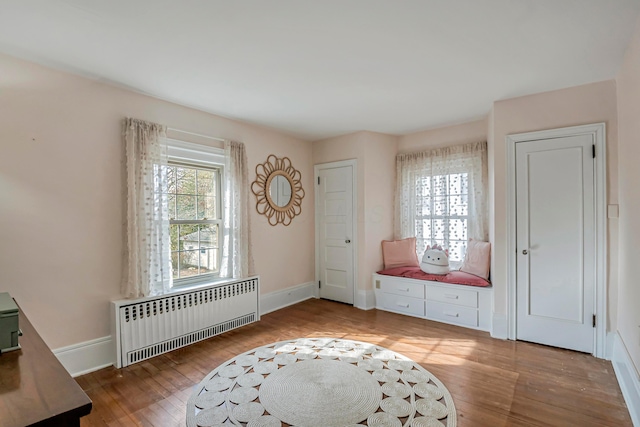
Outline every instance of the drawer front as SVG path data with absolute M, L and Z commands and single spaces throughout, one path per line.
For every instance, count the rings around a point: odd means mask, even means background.
M 386 280 L 382 282 L 381 287 L 382 292 L 392 294 L 404 296 L 414 298 L 425 299 L 425 285 L 421 284 L 396 282 L 392 280 L 390 281 Z
M 434 301 L 476 308 L 478 307 L 478 295 L 477 291 L 471 290 L 463 290 L 455 288 L 451 288 L 436 286 L 428 286 L 427 291 L 427 299 L 430 301 Z
M 478 313 L 477 309 L 450 304 L 443 303 L 435 301 L 427 301 L 427 318 L 444 322 L 458 324 L 463 326 L 478 327 Z
M 382 306 L 384 309 L 411 315 L 423 317 L 425 316 L 425 301 L 422 299 L 408 297 L 386 293 L 381 293 L 382 299 Z

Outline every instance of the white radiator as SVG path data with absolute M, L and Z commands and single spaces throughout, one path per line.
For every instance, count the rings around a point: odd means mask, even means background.
M 176 292 L 168 295 L 132 300 L 112 301 L 112 336 L 115 337 L 117 358 L 116 367 L 120 368 L 228 331 L 259 320 L 259 277 L 253 277 L 217 284 L 191 291 Z

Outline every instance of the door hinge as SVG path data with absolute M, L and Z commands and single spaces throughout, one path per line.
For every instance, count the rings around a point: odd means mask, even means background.
M 596 148 L 595 144 L 593 145 L 592 146 L 592 157 L 595 158 L 596 158 Z
M 593 326 L 595 329 L 596 325 L 596 316 L 594 313 L 593 318 Z
M 321 281 L 319 281 L 319 288 L 321 288 Z
M 320 178 L 318 175 L 317 180 L 317 184 L 320 185 Z

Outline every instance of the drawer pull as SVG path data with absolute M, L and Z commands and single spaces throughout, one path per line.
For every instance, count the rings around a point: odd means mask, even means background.
M 400 304 L 402 303 L 397 303 L 397 306 L 405 308 L 409 308 L 409 304 L 408 303 Z
M 444 311 L 444 313 L 446 316 L 455 317 L 459 317 L 459 313 L 456 312 Z
M 407 292 L 411 291 L 410 290 L 409 288 L 399 288 L 398 291 Z
M 458 295 L 450 294 L 445 294 L 445 297 L 449 299 L 458 299 L 459 297 Z

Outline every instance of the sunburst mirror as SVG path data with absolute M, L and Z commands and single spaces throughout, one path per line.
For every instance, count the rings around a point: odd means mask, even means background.
M 281 223 L 287 227 L 295 217 L 301 213 L 301 203 L 305 193 L 301 183 L 301 173 L 293 167 L 290 159 L 286 157 L 280 158 L 272 154 L 267 157 L 266 162 L 256 165 L 256 180 L 252 183 L 251 188 L 257 199 L 256 206 L 257 212 L 267 217 L 270 225 L 274 226 Z

